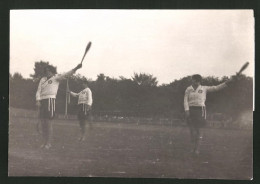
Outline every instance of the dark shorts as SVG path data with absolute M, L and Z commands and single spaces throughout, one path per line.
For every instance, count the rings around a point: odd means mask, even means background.
M 192 127 L 201 128 L 205 126 L 206 124 L 206 108 L 201 106 L 191 106 L 190 108 L 189 106 L 190 116 L 188 120 L 187 119 L 187 124 Z
M 88 111 L 86 107 L 87 105 L 85 104 L 79 104 L 78 107 L 78 120 L 89 120 L 91 116 L 91 107 Z
M 41 105 L 39 111 L 39 118 L 44 119 L 53 119 L 55 116 L 55 100 L 54 98 L 50 98 L 48 99 L 44 99 L 40 101 Z

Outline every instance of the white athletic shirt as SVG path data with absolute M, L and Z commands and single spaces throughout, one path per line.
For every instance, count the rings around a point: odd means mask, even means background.
M 89 88 L 85 88 L 85 89 L 78 93 L 70 92 L 71 95 L 75 97 L 79 96 L 78 97 L 78 104 L 86 104 L 90 106 L 91 106 L 93 101 L 92 97 L 92 93 L 90 89 Z
M 205 106 L 206 96 L 207 92 L 213 92 L 218 91 L 226 87 L 227 87 L 226 83 L 222 83 L 222 84 L 215 86 L 203 86 L 199 85 L 195 91 L 192 85 L 187 88 L 185 92 L 184 99 L 184 107 L 185 111 L 189 110 L 189 107 L 192 106 Z
M 56 98 L 57 93 L 60 81 L 66 78 L 67 77 L 71 76 L 75 71 L 73 70 L 70 71 L 63 74 L 57 74 L 48 79 L 46 78 L 48 77 L 44 77 L 40 80 L 36 94 L 36 98 L 37 102 L 39 100 L 51 98 Z

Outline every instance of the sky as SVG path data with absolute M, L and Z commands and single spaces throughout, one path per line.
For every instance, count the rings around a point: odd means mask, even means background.
M 254 20 L 253 10 L 10 10 L 10 74 L 17 72 L 27 79 L 33 71 L 35 61 L 46 61 L 57 67 L 58 73 L 63 73 L 75 67 L 81 60 L 87 43 L 91 41 L 92 45 L 83 62 L 83 67 L 76 72 L 89 79 L 96 80 L 97 76 L 102 73 L 109 77 L 118 78 L 122 76 L 129 79 L 136 73 L 144 73 L 151 74 L 158 79 L 159 84 L 166 84 L 187 76 L 198 73 L 205 77 L 210 76 L 221 77 L 234 75 L 247 60 L 251 63 L 244 74 L 254 77 Z

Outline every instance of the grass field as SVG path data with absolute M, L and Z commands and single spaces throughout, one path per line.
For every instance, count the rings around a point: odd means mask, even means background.
M 92 129 L 88 128 L 85 142 L 77 142 L 79 128 L 76 120 L 54 120 L 53 124 L 54 132 L 52 147 L 50 150 L 43 150 L 39 148 L 41 143 L 41 137 L 36 131 L 36 125 L 37 119 L 10 116 L 9 127 L 9 160 L 8 168 L 9 176 L 59 176 L 82 177 L 127 177 L 150 178 L 199 178 L 222 179 L 245 179 L 247 180 L 252 178 L 252 163 L 253 139 L 252 130 L 244 130 L 204 129 L 204 138 L 201 147 L 201 154 L 197 156 L 192 155 L 189 140 L 189 133 L 186 127 L 179 127 L 156 125 L 140 125 L 128 123 L 116 123 L 94 122 Z

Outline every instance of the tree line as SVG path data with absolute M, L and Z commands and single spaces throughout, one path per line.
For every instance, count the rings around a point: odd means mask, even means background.
M 82 91 L 82 82 L 87 81 L 93 94 L 93 113 L 108 113 L 123 116 L 156 117 L 178 117 L 182 116 L 184 110 L 183 105 L 184 92 L 191 83 L 191 77 L 187 76 L 167 84 L 159 85 L 156 77 L 150 74 L 142 73 L 134 73 L 131 78 L 126 78 L 122 76 L 118 78 L 112 78 L 102 73 L 98 75 L 96 80 L 92 80 L 78 74 L 69 78 L 69 86 L 72 91 L 77 92 Z M 208 94 L 206 104 L 208 113 L 215 112 L 226 114 L 234 118 L 239 111 L 252 110 L 253 102 L 253 81 L 252 77 L 241 75 L 231 86 L 221 91 Z M 35 62 L 34 73 L 30 75 L 30 78 L 25 78 L 19 73 L 9 74 L 9 104 L 11 107 L 28 109 L 36 109 L 35 102 L 35 96 L 39 81 L 43 74 L 43 68 L 47 65 L 55 67 L 44 61 Z M 56 111 L 62 114 L 65 110 L 66 88 L 66 79 L 60 83 L 56 101 Z M 202 85 L 218 85 L 230 78 L 226 76 L 219 78 L 212 76 L 203 77 Z M 72 97 L 68 109 L 68 114 L 76 114 L 77 99 Z

